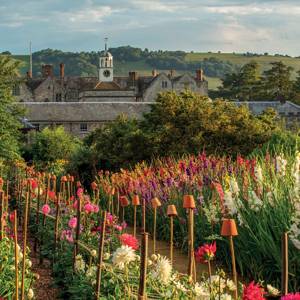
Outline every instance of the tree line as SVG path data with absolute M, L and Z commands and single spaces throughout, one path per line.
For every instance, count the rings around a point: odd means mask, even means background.
M 122 63 L 132 63 L 134 68 L 134 63 L 138 62 L 142 62 L 149 66 L 149 69 L 166 70 L 174 69 L 180 71 L 184 71 L 193 72 L 197 69 L 202 68 L 207 76 L 214 77 L 223 77 L 228 73 L 233 72 L 237 70 L 237 66 L 227 61 L 223 61 L 213 57 L 204 59 L 200 61 L 194 62 L 186 61 L 185 58 L 187 53 L 183 51 L 164 51 L 160 50 L 156 51 L 149 51 L 146 47 L 146 49 L 135 48 L 130 46 L 122 46 L 124 47 L 110 48 L 109 50 L 114 57 L 115 64 Z M 74 76 L 96 76 L 99 63 L 99 58 L 100 52 L 81 52 L 77 53 L 73 52 L 65 52 L 58 50 L 46 49 L 33 53 L 33 74 L 36 76 L 40 75 L 42 64 L 53 64 L 55 74 L 59 76 L 59 63 L 63 62 L 66 64 L 65 75 Z M 116 73 L 118 73 L 118 69 L 116 69 Z
M 212 97 L 221 97 L 232 100 L 245 101 L 287 101 L 289 100 L 300 104 L 300 71 L 297 72 L 297 76 L 294 80 L 292 75 L 293 69 L 292 67 L 288 66 L 281 62 L 272 62 L 270 68 L 261 73 L 258 64 L 254 61 L 244 65 L 237 71 L 226 74 L 218 91 L 212 93 Z

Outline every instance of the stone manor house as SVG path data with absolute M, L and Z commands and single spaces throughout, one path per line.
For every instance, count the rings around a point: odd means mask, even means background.
M 60 63 L 60 77 L 54 77 L 53 65 L 43 65 L 40 78 L 32 78 L 32 71 L 28 72 L 26 80 L 21 82 L 13 91 L 20 104 L 26 107 L 27 115 L 27 120 L 39 130 L 47 126 L 53 127 L 58 126 L 64 126 L 65 130 L 77 136 L 82 137 L 95 128 L 115 119 L 119 115 L 123 113 L 131 117 L 141 118 L 143 113 L 149 110 L 149 104 L 153 103 L 160 92 L 169 91 L 179 92 L 188 89 L 201 95 L 208 95 L 208 84 L 201 69 L 196 70 L 194 77 L 188 73 L 178 76 L 172 70 L 168 73 L 157 73 L 154 69 L 151 76 L 141 76 L 135 71 L 129 72 L 128 76 L 114 76 L 113 57 L 105 44 L 105 50 L 101 52 L 99 59 L 98 77 L 75 77 L 65 76 L 65 65 Z M 274 108 L 281 115 L 287 117 L 290 123 L 300 119 L 300 107 L 290 102 L 281 103 L 274 101 L 268 102 L 237 102 L 237 105 L 246 104 L 255 113 L 260 113 L 269 107 Z
M 141 117 L 143 113 L 149 109 L 149 103 L 153 103 L 160 92 L 169 91 L 182 92 L 185 88 L 205 96 L 208 94 L 208 83 L 204 78 L 202 69 L 197 70 L 194 77 L 188 73 L 178 76 L 171 70 L 169 74 L 163 73 L 157 73 L 154 69 L 151 76 L 141 76 L 135 71 L 129 72 L 128 76 L 114 76 L 113 57 L 105 45 L 105 50 L 101 52 L 99 59 L 98 77 L 75 77 L 65 76 L 65 65 L 60 63 L 60 77 L 54 77 L 52 65 L 43 65 L 41 72 L 42 76 L 38 78 L 32 78 L 32 73 L 28 72 L 26 80 L 21 82 L 14 90 L 14 94 L 18 100 L 24 105 L 27 111 L 27 117 L 30 123 L 34 125 L 37 129 L 41 129 L 47 126 L 64 126 L 65 130 L 79 136 L 83 136 L 98 126 L 114 119 L 123 112 L 131 117 Z

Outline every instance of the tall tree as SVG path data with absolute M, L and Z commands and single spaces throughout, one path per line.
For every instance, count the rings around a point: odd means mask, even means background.
M 242 66 L 238 72 L 227 74 L 223 80 L 223 85 L 220 89 L 219 97 L 220 96 L 234 100 L 247 101 L 255 100 L 258 98 L 257 93 L 258 95 L 259 79 L 259 67 L 256 62 L 252 61 Z
M 291 78 L 291 73 L 293 70 L 293 68 L 284 64 L 281 62 L 274 62 L 270 64 L 272 65 L 271 69 L 267 70 L 263 73 L 263 78 L 264 98 L 270 100 L 276 100 L 285 101 L 291 99 L 293 96 L 293 82 Z
M 10 159 L 14 158 L 18 156 L 18 140 L 20 124 L 20 110 L 17 105 L 12 95 L 12 91 L 14 87 L 17 82 L 17 71 L 19 67 L 19 63 L 8 56 L 0 55 L 0 158 L 5 159 Z

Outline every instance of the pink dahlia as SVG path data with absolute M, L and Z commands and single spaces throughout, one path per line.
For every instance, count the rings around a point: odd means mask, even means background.
M 265 292 L 264 289 L 257 284 L 253 283 L 255 282 L 253 281 L 248 285 L 243 287 L 243 295 L 242 300 L 262 300 L 266 299 L 264 297 Z
M 77 218 L 75 217 L 73 217 L 69 220 L 68 225 L 69 227 L 73 229 L 75 229 L 77 226 Z
M 94 208 L 93 204 L 89 203 L 86 203 L 84 206 L 84 210 L 87 214 L 88 213 L 94 212 Z
M 133 248 L 131 249 L 137 250 L 139 248 L 139 244 L 137 239 L 132 235 L 124 233 L 125 234 L 122 234 L 119 238 L 123 246 L 124 245 L 128 245 L 126 246 Z
M 42 210 L 43 214 L 45 215 L 50 213 L 51 209 L 49 205 L 48 204 L 44 204 L 46 205 L 43 205 Z

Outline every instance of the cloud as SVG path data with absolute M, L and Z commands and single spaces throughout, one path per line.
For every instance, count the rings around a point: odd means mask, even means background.
M 67 19 L 68 20 L 73 23 L 98 23 L 103 21 L 103 19 L 109 16 L 113 13 L 113 9 L 109 6 L 99 6 L 97 7 L 93 7 L 75 11 L 58 13 L 60 16 Z
M 146 0 L 131 0 L 130 2 L 133 6 L 133 7 L 147 11 L 151 11 L 164 12 L 170 13 L 175 12 L 183 8 L 186 8 L 187 6 L 188 5 L 184 4 L 183 5 L 184 1 L 180 3 L 179 2 L 171 1 L 172 2 L 166 1 L 162 1 L 156 0 L 152 1 Z
M 216 50 L 234 52 L 244 51 L 259 52 L 280 52 L 299 56 L 300 42 L 299 20 L 300 12 L 300 0 L 292 0 L 171 0 L 74 0 L 70 1 L 52 0 L 10 0 L 5 2 L 0 0 L 0 50 L 10 50 L 14 52 L 24 53 L 27 47 L 28 40 L 32 38 L 35 49 L 48 48 L 54 48 L 71 51 L 92 50 L 101 50 L 103 37 L 108 35 L 112 46 L 131 45 L 139 47 L 154 49 L 172 49 L 202 51 Z

